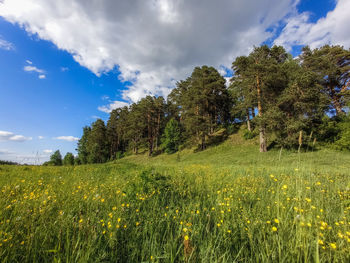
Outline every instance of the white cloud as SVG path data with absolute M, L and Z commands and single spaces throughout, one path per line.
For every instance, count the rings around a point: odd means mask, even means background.
M 9 140 L 12 141 L 21 141 L 19 142 L 25 141 L 32 140 L 32 137 L 26 137 L 22 135 L 14 135 L 10 137 Z
M 25 66 L 24 69 L 25 71 L 30 72 L 44 73 L 44 70 L 40 69 L 36 68 L 38 67 L 32 66 Z
M 326 17 L 320 19 L 315 23 L 309 22 L 310 14 L 308 13 L 304 13 L 293 16 L 286 20 L 286 25 L 279 37 L 273 42 L 276 44 L 285 46 L 289 51 L 293 45 L 309 45 L 312 49 L 327 44 L 338 44 L 348 48 L 350 47 L 350 18 L 349 14 L 350 8 L 350 0 L 338 0 L 334 10 L 329 12 Z
M 40 140 L 44 139 L 44 136 L 38 136 L 39 141 Z
M 61 67 L 61 71 L 64 72 L 69 70 L 69 68 L 67 67 Z
M 116 66 L 120 72 L 120 80 L 131 84 L 121 93 L 123 100 L 134 102 L 147 95 L 167 95 L 178 80 L 186 78 L 192 71 L 194 66 L 206 64 L 218 67 L 222 64 L 230 69 L 233 59 L 238 55 L 247 54 L 251 49 L 253 45 L 258 45 L 273 35 L 265 30 L 274 26 L 289 13 L 293 11 L 298 0 L 223 0 L 219 1 L 207 0 L 198 1 L 158 0 L 146 1 L 142 0 L 126 1 L 103 0 L 99 1 L 71 0 L 50 1 L 44 0 L 4 0 L 0 8 L 0 16 L 13 23 L 17 23 L 21 26 L 30 34 L 35 34 L 40 38 L 53 42 L 57 47 L 72 54 L 76 61 L 98 75 L 111 70 Z M 106 106 L 102 110 L 110 111 L 111 107 Z
M 17 135 L 11 132 L 5 131 L 0 131 L 0 141 L 16 141 L 21 142 L 25 141 L 32 140 L 32 137 L 26 137 L 22 135 Z
M 7 51 L 14 50 L 14 45 L 12 43 L 5 40 L 0 36 L 0 49 L 7 50 Z
M 79 138 L 72 136 L 58 136 L 60 137 L 56 137 L 53 139 L 68 141 L 72 142 L 74 141 L 78 141 L 79 139 Z
M 121 108 L 125 106 L 129 106 L 129 103 L 121 101 L 114 101 L 109 104 L 104 106 L 100 106 L 99 105 L 98 110 L 106 113 L 110 113 L 113 110 L 117 108 Z
M 37 68 L 37 67 L 33 65 L 32 66 L 33 62 L 29 60 L 26 60 L 26 63 L 30 65 L 27 65 L 23 67 L 24 71 L 31 72 L 35 72 L 39 74 L 38 77 L 40 79 L 44 79 L 46 78 L 45 71 L 45 70 Z
M 46 149 L 42 151 L 44 152 L 43 153 L 49 154 L 53 152 L 54 151 L 50 149 Z

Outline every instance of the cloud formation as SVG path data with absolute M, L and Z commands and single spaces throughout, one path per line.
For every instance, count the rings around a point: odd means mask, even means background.
M 71 142 L 80 140 L 79 139 L 79 138 L 72 136 L 57 136 L 59 137 L 55 137 L 54 139 L 67 141 Z
M 127 83 L 127 89 L 122 92 L 122 98 L 127 101 L 134 102 L 147 95 L 167 95 L 178 80 L 186 78 L 192 71 L 194 66 L 198 66 L 206 64 L 217 67 L 223 66 L 230 67 L 233 60 L 236 56 L 249 53 L 253 45 L 258 45 L 273 35 L 266 30 L 276 24 L 294 9 L 299 0 L 223 0 L 219 1 L 205 0 L 200 1 L 190 0 L 153 0 L 147 1 L 141 0 L 125 1 L 103 0 L 99 1 L 83 0 L 63 0 L 57 1 L 35 0 L 4 0 L 0 8 L 0 15 L 10 22 L 19 24 L 30 34 L 36 34 L 40 38 L 53 42 L 58 48 L 70 52 L 76 61 L 96 74 L 100 75 L 117 67 L 120 72 L 119 79 Z M 112 106 L 103 109 L 110 110 Z
M 26 137 L 22 135 L 17 135 L 12 132 L 4 131 L 0 131 L 0 141 L 14 141 L 21 142 L 25 141 L 32 140 L 32 137 Z
M 113 110 L 117 108 L 121 108 L 125 106 L 129 106 L 129 103 L 128 103 L 121 101 L 114 101 L 109 104 L 104 106 L 100 106 L 99 105 L 98 110 L 106 113 L 110 113 Z
M 283 45 L 289 50 L 295 45 L 308 45 L 312 48 L 316 48 L 326 44 L 336 44 L 344 46 L 346 48 L 350 48 L 350 18 L 349 14 L 350 8 L 350 0 L 337 0 L 337 4 L 334 10 L 329 12 L 326 17 L 320 19 L 315 23 L 309 22 L 311 14 L 307 13 L 298 14 L 287 19 L 286 21 L 286 25 L 278 38 L 273 43 L 277 45 Z
M 38 67 L 31 65 L 33 64 L 30 60 L 26 60 L 26 63 L 30 65 L 27 65 L 23 67 L 24 71 L 29 72 L 35 72 L 39 74 L 38 77 L 40 79 L 44 79 L 46 78 L 45 71 L 42 69 L 36 68 Z
M 1 37 L 1 34 L 0 36 L 0 49 L 7 50 L 7 51 L 14 50 L 14 45 L 12 43 L 5 40 Z

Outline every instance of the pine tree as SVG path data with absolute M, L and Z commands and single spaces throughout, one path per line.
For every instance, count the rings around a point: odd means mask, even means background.
M 268 115 L 273 112 L 273 108 L 276 104 L 276 100 L 286 86 L 287 78 L 281 69 L 288 56 L 283 47 L 275 46 L 271 48 L 265 45 L 260 47 L 256 47 L 248 56 L 239 57 L 233 62 L 232 67 L 235 73 L 235 77 L 232 80 L 232 87 L 237 90 L 236 93 L 241 101 L 239 104 L 242 109 L 246 109 L 257 107 L 258 113 L 258 117 L 257 121 L 259 128 L 260 148 L 259 146 L 260 152 L 267 152 L 267 146 L 266 131 L 268 123 Z
M 322 47 L 312 50 L 308 47 L 304 47 L 301 56 L 301 61 L 304 67 L 314 71 L 319 77 L 320 83 L 323 87 L 323 92 L 329 97 L 331 104 L 331 108 L 337 115 L 341 115 L 344 113 L 343 108 L 349 99 L 350 91 L 350 50 L 346 50 L 340 46 L 332 46 L 326 45 Z
M 87 164 L 88 162 L 89 151 L 88 150 L 88 138 L 91 132 L 91 128 L 89 126 L 85 126 L 83 129 L 83 134 L 81 138 L 78 142 L 77 147 L 78 156 L 81 164 Z
M 88 163 L 103 163 L 107 161 L 108 159 L 108 148 L 109 150 L 105 125 L 103 121 L 104 120 L 98 119 L 92 124 L 91 131 L 88 136 L 87 142 L 88 158 Z
M 173 90 L 169 96 L 170 98 L 170 102 L 177 106 L 181 121 L 184 123 L 187 133 L 191 136 L 195 136 L 199 145 L 202 150 L 206 148 L 206 137 L 210 134 L 212 134 L 219 124 L 223 124 L 228 120 L 230 107 L 229 96 L 225 83 L 225 79 L 221 76 L 215 68 L 206 66 L 196 67 L 190 77 L 177 83 L 177 88 Z
M 163 145 L 164 148 L 166 153 L 172 153 L 177 152 L 182 139 L 181 134 L 181 132 L 180 123 L 174 119 L 171 119 L 166 125 L 164 132 Z

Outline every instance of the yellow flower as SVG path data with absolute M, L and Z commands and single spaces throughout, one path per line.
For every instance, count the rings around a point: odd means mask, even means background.
M 281 223 L 280 222 L 277 218 L 273 220 L 275 221 L 274 222 L 277 224 Z
M 321 245 L 325 244 L 324 243 L 322 240 L 318 240 L 318 244 Z
M 333 249 L 336 249 L 337 247 L 335 243 L 330 243 L 330 247 Z
M 277 229 L 274 225 L 271 230 L 273 231 L 271 232 L 276 232 L 277 230 Z
M 83 219 L 81 219 L 80 218 L 79 223 L 82 223 L 83 221 Z
M 289 187 L 287 185 L 283 185 L 282 188 L 284 190 L 285 190 Z
M 185 235 L 184 238 L 184 240 L 189 240 L 189 239 L 188 235 Z

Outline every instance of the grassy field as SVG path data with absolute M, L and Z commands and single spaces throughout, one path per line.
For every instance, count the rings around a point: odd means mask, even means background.
M 162 155 L 150 158 L 145 155 L 130 156 L 113 163 L 72 167 L 0 166 L 0 262 L 306 262 L 350 262 L 350 154 L 324 150 L 299 154 L 288 152 L 271 151 L 265 154 L 258 153 L 256 145 L 240 142 L 238 137 L 232 137 L 223 144 L 198 153 L 188 150 L 172 155 Z

